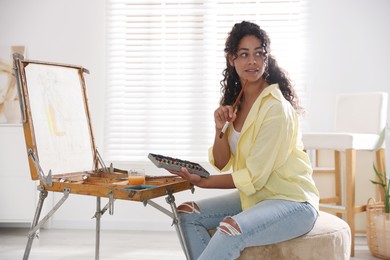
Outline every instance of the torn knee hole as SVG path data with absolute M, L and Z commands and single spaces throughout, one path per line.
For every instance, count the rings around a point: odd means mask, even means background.
M 241 233 L 241 231 L 238 225 L 233 218 L 229 217 L 227 217 L 221 222 L 219 227 L 217 228 L 221 231 L 231 236 L 238 235 L 242 234 Z
M 180 213 L 192 213 L 194 212 L 199 214 L 200 212 L 200 210 L 198 206 L 195 202 L 191 201 L 193 202 L 186 202 L 177 207 L 177 211 Z

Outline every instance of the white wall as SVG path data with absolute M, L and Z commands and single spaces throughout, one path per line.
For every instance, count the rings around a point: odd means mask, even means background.
M 316 131 L 331 130 L 333 124 L 334 102 L 336 93 L 348 92 L 381 91 L 390 92 L 390 84 L 387 79 L 390 69 L 389 61 L 390 55 L 389 17 L 390 0 L 310 0 L 309 30 L 308 51 L 310 55 L 308 62 L 309 75 L 307 80 L 308 100 L 306 108 L 309 129 Z M 61 1 L 39 0 L 32 1 L 24 0 L 0 1 L 0 45 L 26 45 L 28 58 L 81 65 L 90 70 L 91 74 L 86 77 L 89 101 L 97 147 L 103 147 L 104 99 L 106 78 L 105 71 L 105 1 L 89 0 L 79 1 L 75 0 Z M 133 203 L 117 202 L 114 216 L 103 216 L 103 228 L 159 229 L 170 230 L 170 220 L 152 208 Z M 52 225 L 59 227 L 95 227 L 90 217 L 94 214 L 95 198 L 75 195 L 71 197 L 59 211 L 54 215 Z M 186 192 L 176 196 L 178 202 L 192 198 L 205 197 L 216 193 L 212 191 L 203 191 L 199 189 L 194 196 Z M 48 198 L 49 202 L 58 200 L 60 194 Z M 158 200 L 164 205 L 164 200 Z
M 389 60 L 390 56 L 390 15 L 390 1 L 386 0 L 310 0 L 309 27 L 309 58 L 308 67 L 309 71 L 308 84 L 309 103 L 306 109 L 310 130 L 317 131 L 328 131 L 333 129 L 333 119 L 335 100 L 335 95 L 339 93 L 350 92 L 384 91 L 390 93 L 390 84 L 389 80 L 390 66 Z M 388 114 L 390 117 L 390 105 Z

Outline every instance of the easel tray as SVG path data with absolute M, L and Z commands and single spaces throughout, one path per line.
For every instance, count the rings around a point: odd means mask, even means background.
M 145 186 L 140 188 L 131 188 L 136 186 L 128 185 L 127 174 L 108 173 L 80 172 L 81 173 L 61 174 L 55 175 L 52 180 L 52 187 L 44 187 L 48 191 L 62 192 L 64 189 L 69 188 L 71 193 L 101 197 L 110 197 L 110 194 L 115 199 L 138 201 L 143 201 L 154 198 L 167 195 L 167 191 L 174 193 L 190 189 L 193 188 L 189 182 L 174 176 L 146 176 Z

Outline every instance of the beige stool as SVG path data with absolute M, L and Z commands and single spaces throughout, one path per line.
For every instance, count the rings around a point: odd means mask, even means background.
M 243 250 L 239 259 L 244 260 L 271 259 L 274 260 L 284 259 L 293 260 L 345 260 L 350 259 L 351 237 L 351 232 L 347 223 L 343 220 L 331 214 L 321 211 L 315 225 L 311 231 L 307 234 L 297 238 L 283 242 L 275 244 L 263 246 L 249 247 Z

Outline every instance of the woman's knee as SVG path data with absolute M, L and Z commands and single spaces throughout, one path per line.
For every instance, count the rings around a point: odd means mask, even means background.
M 240 235 L 241 234 L 241 230 L 239 226 L 236 221 L 232 218 L 231 217 L 227 217 L 223 219 L 218 228 L 218 230 L 219 230 L 230 236 Z
M 192 202 L 185 202 L 177 207 L 177 211 L 180 213 L 186 213 L 190 214 L 191 213 L 195 213 L 199 214 L 200 212 L 200 210 L 198 206 L 195 202 L 191 201 Z

